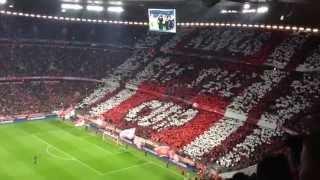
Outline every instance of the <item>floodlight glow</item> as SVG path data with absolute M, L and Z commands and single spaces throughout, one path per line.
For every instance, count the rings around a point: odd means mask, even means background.
M 108 12 L 121 13 L 125 10 L 121 7 L 119 6 L 110 6 L 112 7 L 108 7 L 107 10 Z
M 224 9 L 219 12 L 223 14 L 227 13 L 227 10 Z
M 314 33 L 318 33 L 319 31 L 319 29 L 315 28 L 313 30 Z
M 83 6 L 78 4 L 67 4 L 63 3 L 62 5 L 61 3 L 61 9 L 70 10 L 82 10 L 83 8 Z
M 88 0 L 88 4 L 103 4 L 103 2 L 102 1 L 94 0 Z
M 101 12 L 105 9 L 104 8 L 103 6 L 92 5 L 89 5 L 85 8 L 89 11 Z
M 250 7 L 251 7 L 249 3 L 245 3 L 243 7 L 243 9 L 250 9 Z
M 79 0 L 62 0 L 62 2 L 73 3 L 79 3 L 81 1 Z
M 241 12 L 245 14 L 248 13 L 256 13 L 258 11 L 255 9 L 245 9 Z
M 257 9 L 257 13 L 267 13 L 269 10 L 270 9 L 266 6 L 262 6 Z
M 112 5 L 119 5 L 117 6 L 122 5 L 124 4 L 120 1 L 110 1 L 109 4 Z
M 281 22 L 282 21 L 284 20 L 284 16 L 283 14 L 280 18 Z
M 0 4 L 3 5 L 1 4 L 6 4 L 7 2 L 7 0 L 0 0 Z
M 219 12 L 222 14 L 234 14 L 239 12 L 236 10 L 228 10 L 224 9 Z

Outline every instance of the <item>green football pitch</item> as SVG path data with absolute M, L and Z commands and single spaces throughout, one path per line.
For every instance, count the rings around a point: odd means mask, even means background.
M 100 136 L 55 119 L 51 119 L 10 124 L 0 125 L 0 179 L 3 180 L 98 180 L 174 180 L 185 179 L 180 172 L 175 166 L 171 165 L 167 168 L 164 162 L 151 155 L 145 156 L 144 152 L 142 152 L 130 147 L 126 149 L 121 145 L 116 144 L 111 140 L 103 140 Z

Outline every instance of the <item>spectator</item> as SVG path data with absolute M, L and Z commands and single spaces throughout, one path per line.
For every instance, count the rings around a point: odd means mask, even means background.
M 300 180 L 316 180 L 320 179 L 320 133 L 318 132 L 313 134 L 306 136 L 303 143 L 303 147 L 301 155 L 301 163 L 300 176 Z
M 276 155 L 278 156 L 273 156 L 267 157 L 264 159 L 259 163 L 258 162 L 257 173 L 257 179 L 260 180 L 292 180 L 291 174 L 288 161 L 284 155 Z
M 248 176 L 243 173 L 239 172 L 239 173 L 234 174 L 233 178 L 230 180 L 249 180 L 249 176 Z

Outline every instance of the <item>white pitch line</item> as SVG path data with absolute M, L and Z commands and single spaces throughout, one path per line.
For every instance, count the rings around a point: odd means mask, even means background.
M 121 154 L 124 152 L 120 150 L 122 149 L 118 150 L 121 152 L 114 152 L 114 153 L 108 150 L 97 144 L 93 143 L 90 142 L 83 138 L 77 137 L 75 138 L 77 138 L 81 140 L 81 141 L 85 141 L 85 142 L 93 145 L 104 151 L 108 154 L 113 155 Z M 88 133 L 90 136 L 97 137 L 95 134 L 89 133 Z M 73 135 L 73 134 L 67 131 L 65 131 L 71 135 Z M 104 143 L 106 143 L 105 141 Z
M 179 176 L 185 178 L 182 174 L 180 174 L 173 170 L 169 168 L 164 167 L 154 162 L 150 161 L 147 161 L 154 165 L 159 167 L 163 169 L 170 170 L 168 171 Z
M 169 168 L 164 167 L 160 165 L 155 162 L 152 161 L 152 160 L 148 160 L 150 161 L 146 161 L 149 163 L 159 167 L 168 171 L 181 177 L 186 178 L 181 174 L 180 174 L 173 170 Z M 145 161 L 145 159 L 141 159 L 143 158 L 137 156 L 137 155 L 130 153 L 132 155 L 141 160 Z
M 72 158 L 63 158 L 52 153 L 51 153 L 49 149 L 51 148 L 49 147 L 53 148 L 51 147 L 53 146 L 47 146 L 46 150 L 47 154 L 53 157 L 61 160 L 70 161 L 75 160 Z
M 107 175 L 123 171 L 134 168 L 142 166 L 149 164 L 152 164 L 149 162 L 144 162 L 146 163 L 136 164 L 138 165 L 133 165 L 128 167 L 115 170 L 104 173 L 104 175 Z
M 102 173 L 94 168 L 93 168 L 80 160 L 68 153 L 58 148 L 51 144 L 39 137 L 35 135 L 32 135 L 36 138 L 42 142 L 60 151 L 73 158 L 75 158 L 73 159 L 82 165 L 88 168 L 89 169 L 90 169 L 100 175 L 103 175 L 103 173 Z

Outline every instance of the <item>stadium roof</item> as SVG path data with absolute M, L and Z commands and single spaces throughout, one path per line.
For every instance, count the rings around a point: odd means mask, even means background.
M 63 14 L 65 15 L 83 18 L 86 17 L 96 17 L 116 20 L 147 21 L 147 8 L 177 8 L 177 20 L 181 22 L 191 22 L 212 21 L 219 22 L 242 23 L 259 23 L 285 25 L 293 25 L 302 26 L 319 27 L 319 22 L 317 17 L 320 17 L 320 13 L 319 9 L 318 0 L 235 0 L 222 0 L 215 5 L 210 7 L 203 5 L 202 0 L 123 0 L 119 1 L 113 0 L 112 1 L 121 2 L 121 6 L 125 9 L 121 15 L 117 14 L 109 13 L 105 11 L 97 13 L 87 12 L 85 8 L 76 12 L 61 12 L 60 6 L 63 0 L 29 0 L 27 1 L 15 0 L 6 0 L 8 1 L 6 5 L 0 6 L 0 9 L 7 9 L 20 12 L 29 12 L 42 14 L 59 15 Z M 79 3 L 85 5 L 86 3 L 103 2 L 101 5 L 107 9 L 108 6 L 111 6 L 111 0 L 64 0 L 65 1 L 73 3 Z M 244 3 L 249 1 L 250 9 L 244 13 L 243 8 Z M 257 13 L 259 8 L 265 13 Z

